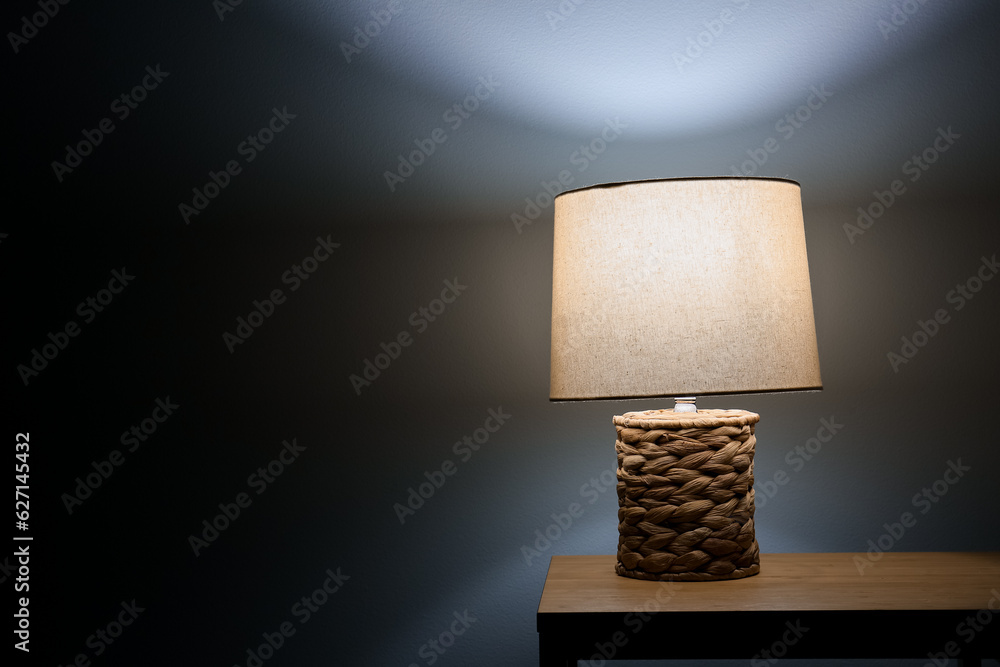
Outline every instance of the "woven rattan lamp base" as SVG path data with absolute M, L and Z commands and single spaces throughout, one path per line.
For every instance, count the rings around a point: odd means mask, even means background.
M 615 416 L 620 533 L 616 570 L 619 575 L 638 579 L 692 581 L 738 579 L 759 573 L 759 552 L 754 530 L 753 460 L 755 443 L 754 426 L 760 419 L 756 413 L 738 410 L 702 410 L 680 414 L 670 410 L 652 410 Z

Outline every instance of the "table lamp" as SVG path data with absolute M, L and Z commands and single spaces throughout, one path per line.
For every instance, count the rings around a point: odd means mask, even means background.
M 555 198 L 550 401 L 675 397 L 675 407 L 615 415 L 619 512 L 618 575 L 640 579 L 697 581 L 741 578 L 759 573 L 759 552 L 754 530 L 753 463 L 757 414 L 741 410 L 698 410 L 692 396 L 822 389 L 821 384 L 799 184 L 782 178 L 713 177 L 664 179 L 596 185 L 562 193 Z

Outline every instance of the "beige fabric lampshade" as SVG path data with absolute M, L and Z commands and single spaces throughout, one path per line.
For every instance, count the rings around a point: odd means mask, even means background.
M 550 399 L 565 400 L 693 395 L 820 389 L 821 384 L 799 184 L 785 179 L 729 177 L 654 180 L 594 186 L 559 194 L 555 200 Z

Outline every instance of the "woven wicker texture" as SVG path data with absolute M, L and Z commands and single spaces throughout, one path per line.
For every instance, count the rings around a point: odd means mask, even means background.
M 652 580 L 713 580 L 741 578 L 759 573 L 759 552 L 754 531 L 753 463 L 755 442 L 754 427 L 760 415 L 740 410 L 700 410 L 696 413 L 674 413 L 671 409 L 629 413 L 615 417 L 620 534 L 616 571 L 622 576 Z

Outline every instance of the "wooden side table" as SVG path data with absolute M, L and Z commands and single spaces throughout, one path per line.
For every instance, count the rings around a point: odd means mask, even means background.
M 941 667 L 951 657 L 975 664 L 982 658 L 1000 658 L 1000 552 L 950 553 L 886 553 L 876 560 L 854 553 L 761 554 L 761 574 L 740 580 L 697 582 L 651 582 L 620 577 L 614 572 L 615 556 L 554 556 L 551 560 L 537 615 L 542 667 L 576 665 L 576 660 L 591 660 L 596 664 L 616 659 L 750 659 L 752 667 L 772 667 L 779 658 L 919 658 Z

